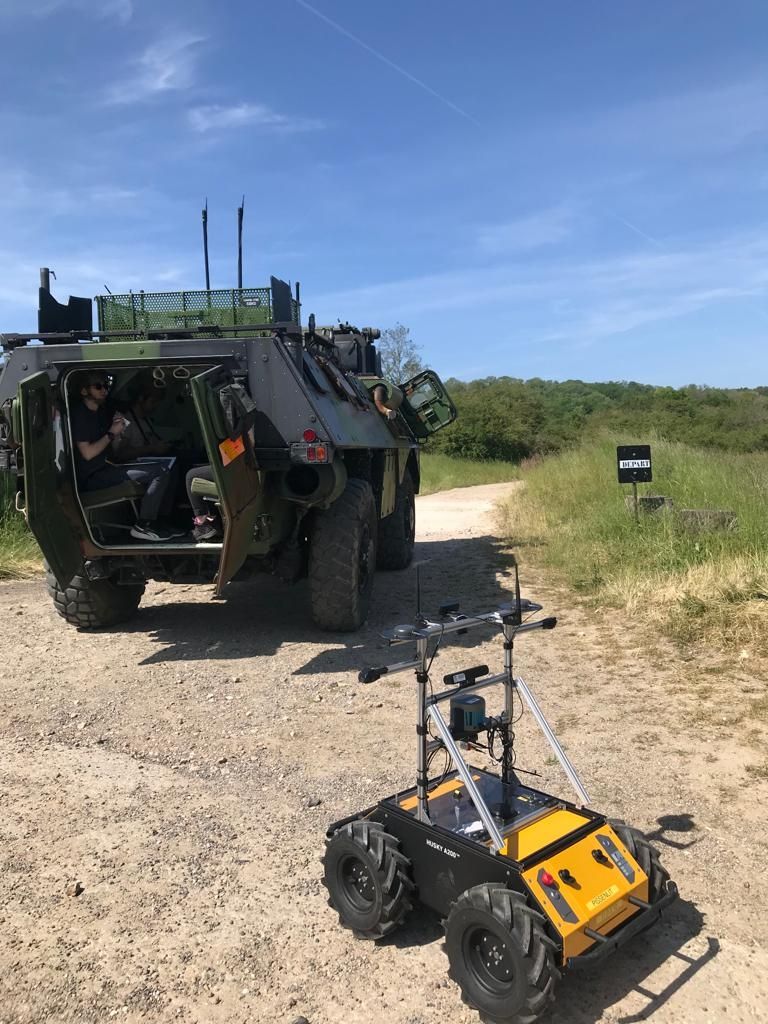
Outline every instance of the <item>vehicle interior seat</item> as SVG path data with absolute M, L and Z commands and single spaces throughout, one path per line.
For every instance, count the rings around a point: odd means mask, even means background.
M 131 481 L 127 481 L 111 487 L 93 491 L 80 492 L 80 500 L 92 530 L 99 532 L 104 528 L 130 531 L 139 517 L 139 508 L 138 503 L 144 493 L 145 488 L 142 484 Z M 126 523 L 108 522 L 100 519 L 97 523 L 89 513 L 96 510 L 124 504 L 129 504 L 133 512 L 133 522 Z

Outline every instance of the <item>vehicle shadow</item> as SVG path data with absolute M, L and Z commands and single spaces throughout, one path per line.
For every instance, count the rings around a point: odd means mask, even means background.
M 706 936 L 706 948 L 694 956 L 683 948 L 701 933 L 705 920 L 695 905 L 689 901 L 679 899 L 664 915 L 659 924 L 630 943 L 600 965 L 588 971 L 566 974 L 558 991 L 557 1003 L 545 1021 L 555 1024 L 591 1024 L 602 1018 L 604 1010 L 635 992 L 647 1002 L 637 1012 L 617 1018 L 617 1024 L 634 1024 L 648 1019 L 718 954 L 720 947 L 718 938 Z M 665 983 L 647 983 L 647 979 L 664 964 L 675 975 Z
M 487 611 L 509 601 L 512 593 L 501 584 L 511 564 L 511 554 L 495 537 L 494 536 L 417 542 L 414 564 L 403 572 L 377 572 L 371 612 L 367 625 L 355 633 L 331 633 L 321 631 L 310 621 L 308 583 L 289 585 L 267 575 L 231 584 L 223 601 L 184 601 L 181 587 L 178 601 L 145 605 L 121 631 L 147 636 L 155 649 L 140 663 L 146 664 L 215 659 L 235 660 L 268 657 L 290 644 L 316 645 L 317 651 L 293 673 L 299 675 L 351 670 L 376 661 L 376 648 L 387 650 L 380 631 L 397 623 L 413 621 L 417 611 L 417 590 L 422 611 L 435 618 L 440 604 L 449 598 L 460 600 L 462 612 Z M 471 646 L 483 639 L 477 631 L 457 640 Z
M 678 899 L 662 918 L 661 922 L 595 967 L 583 971 L 566 970 L 557 989 L 556 1001 L 551 1010 L 541 1018 L 542 1024 L 592 1024 L 604 1018 L 605 1011 L 634 993 L 647 1002 L 635 1013 L 617 1018 L 617 1024 L 635 1024 L 648 1019 L 717 955 L 720 949 L 719 941 L 713 936 L 706 936 L 706 947 L 695 956 L 683 949 L 702 932 L 704 918 L 692 902 Z M 385 943 L 401 948 L 425 946 L 442 940 L 444 934 L 439 916 L 433 912 L 417 910 Z M 665 984 L 649 983 L 648 978 L 664 964 L 675 975 Z

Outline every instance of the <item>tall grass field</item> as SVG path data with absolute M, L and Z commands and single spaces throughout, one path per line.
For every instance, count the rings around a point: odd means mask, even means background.
M 421 472 L 421 483 L 420 494 L 424 495 L 454 488 L 511 481 L 519 478 L 519 468 L 509 461 L 477 461 L 440 454 L 422 453 L 420 460 Z
M 639 486 L 639 491 L 673 498 L 674 511 L 642 514 L 637 524 L 625 501 L 632 487 L 617 484 L 616 445 L 627 440 L 607 437 L 522 467 L 524 487 L 502 507 L 502 523 L 509 541 L 555 569 L 575 588 L 600 603 L 618 607 L 655 624 L 676 640 L 688 644 L 706 642 L 724 649 L 738 647 L 768 655 L 768 453 L 740 454 L 718 452 L 651 438 L 654 484 Z M 707 508 L 730 510 L 737 516 L 736 528 L 711 532 L 686 530 L 675 510 Z
M 28 530 L 22 516 L 9 505 L 4 505 L 0 511 L 0 580 L 17 580 L 42 573 L 42 556 L 34 538 Z

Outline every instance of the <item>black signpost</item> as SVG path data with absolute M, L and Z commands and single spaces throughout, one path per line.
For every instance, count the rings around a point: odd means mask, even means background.
M 620 484 L 632 483 L 633 490 L 634 510 L 636 521 L 639 521 L 639 515 L 637 483 L 652 482 L 652 466 L 650 445 L 619 445 L 617 449 L 617 458 L 618 480 Z

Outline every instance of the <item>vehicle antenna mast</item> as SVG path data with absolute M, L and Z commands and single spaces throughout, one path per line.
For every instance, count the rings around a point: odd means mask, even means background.
M 238 217 L 238 289 L 242 289 L 243 285 L 242 266 L 242 236 L 243 228 L 244 206 L 244 196 L 243 194 L 242 202 L 237 211 Z
M 207 291 L 210 291 L 209 255 L 208 244 L 208 217 L 207 196 L 205 200 L 205 205 L 202 211 L 203 246 L 204 252 L 205 278 L 205 286 Z

